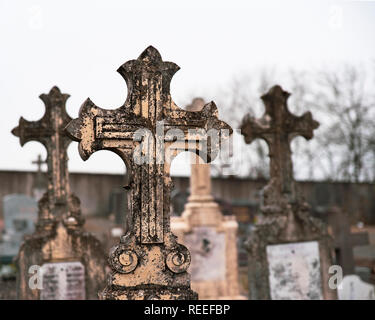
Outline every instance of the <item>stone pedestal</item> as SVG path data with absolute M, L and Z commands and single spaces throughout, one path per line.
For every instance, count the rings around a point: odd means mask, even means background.
M 191 176 L 190 180 L 191 190 L 191 195 L 189 198 L 181 217 L 172 217 L 171 224 L 172 231 L 185 246 L 187 246 L 191 253 L 191 265 L 189 270 L 191 274 L 191 285 L 193 290 L 197 291 L 200 299 L 246 299 L 239 294 L 238 275 L 237 238 L 237 233 L 238 225 L 234 216 L 223 216 L 218 205 L 214 200 L 211 194 L 210 164 L 202 163 L 191 164 Z M 193 161 L 200 161 L 193 156 Z

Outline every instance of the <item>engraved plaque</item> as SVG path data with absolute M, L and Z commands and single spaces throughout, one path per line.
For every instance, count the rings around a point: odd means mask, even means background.
M 59 263 L 47 263 L 42 266 L 41 271 L 43 287 L 40 297 L 41 300 L 85 300 L 85 269 L 81 262 L 61 262 Z
M 317 241 L 308 242 L 292 243 L 267 246 L 267 255 L 269 270 L 269 279 L 271 298 L 275 300 L 322 300 L 322 295 L 320 262 L 319 247 Z
M 185 235 L 185 244 L 191 252 L 191 265 L 189 271 L 191 275 L 191 280 L 194 281 L 221 280 L 225 280 L 226 265 L 225 246 L 225 234 L 216 232 L 215 228 L 205 227 L 195 227 L 190 234 Z

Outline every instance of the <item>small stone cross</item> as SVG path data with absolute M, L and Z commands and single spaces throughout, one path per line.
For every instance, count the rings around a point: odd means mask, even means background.
M 32 164 L 36 164 L 37 166 L 37 172 L 40 173 L 41 171 L 41 169 L 42 165 L 46 163 L 46 161 L 43 161 L 40 154 L 38 154 L 37 160 L 32 161 Z
M 11 131 L 15 136 L 19 137 L 21 146 L 30 141 L 37 141 L 43 144 L 47 151 L 47 163 L 48 189 L 40 204 L 44 206 L 42 213 L 38 220 L 38 225 L 43 225 L 49 228 L 58 219 L 64 214 L 68 215 L 64 218 L 69 218 L 69 213 L 67 209 L 69 200 L 72 195 L 70 195 L 69 178 L 67 163 L 67 148 L 71 141 L 64 131 L 65 126 L 71 121 L 71 117 L 67 114 L 65 104 L 70 95 L 61 93 L 58 87 L 54 86 L 48 94 L 41 94 L 40 99 L 45 103 L 45 112 L 42 118 L 37 121 L 28 121 L 21 117 L 18 126 Z M 78 222 L 70 218 L 70 223 Z M 37 164 L 40 165 L 38 158 Z

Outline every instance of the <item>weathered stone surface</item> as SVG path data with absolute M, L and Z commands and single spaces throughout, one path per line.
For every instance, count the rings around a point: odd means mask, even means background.
M 69 95 L 61 93 L 57 87 L 53 87 L 49 93 L 40 96 L 45 105 L 46 109 L 44 116 L 38 121 L 30 122 L 21 117 L 18 128 L 13 129 L 12 133 L 19 137 L 22 146 L 29 141 L 39 141 L 47 148 L 48 184 L 47 191 L 39 201 L 38 219 L 35 232 L 26 238 L 19 251 L 17 261 L 19 273 L 17 279 L 18 295 L 19 299 L 41 299 L 40 290 L 30 288 L 28 284 L 30 275 L 28 271 L 31 265 L 41 266 L 45 263 L 56 262 L 80 262 L 85 266 L 86 292 L 86 299 L 97 299 L 97 292 L 104 287 L 104 277 L 105 258 L 103 250 L 99 241 L 83 229 L 84 219 L 81 214 L 79 199 L 70 192 L 67 162 L 67 147 L 71 141 L 65 134 L 63 130 L 71 119 L 66 112 L 65 105 Z
M 312 241 L 310 242 L 305 242 L 271 245 L 267 246 L 267 259 L 269 266 L 269 276 L 271 295 L 271 299 L 276 300 L 322 300 L 322 287 L 318 241 Z
M 121 157 L 126 164 L 128 175 L 128 183 L 126 187 L 130 190 L 130 213 L 128 219 L 128 231 L 121 239 L 120 243 L 111 250 L 109 261 L 112 271 L 108 285 L 101 295 L 102 299 L 196 299 L 198 295 L 190 289 L 189 277 L 187 270 L 190 264 L 190 254 L 187 248 L 177 242 L 176 237 L 170 232 L 170 195 L 172 184 L 169 172 L 171 160 L 182 151 L 190 151 L 203 154 L 210 161 L 217 153 L 220 143 L 214 139 L 209 140 L 189 134 L 189 129 L 230 129 L 228 125 L 218 119 L 217 108 L 213 102 L 206 104 L 201 112 L 189 112 L 179 108 L 172 100 L 170 93 L 170 82 L 174 74 L 179 68 L 175 63 L 163 61 L 158 51 L 152 47 L 148 47 L 137 59 L 126 62 L 117 70 L 125 78 L 128 88 L 128 95 L 124 105 L 115 110 L 105 110 L 98 107 L 89 99 L 84 102 L 79 113 L 79 118 L 74 120 L 66 127 L 71 138 L 79 142 L 79 150 L 81 157 L 85 160 L 96 151 L 104 149 L 113 151 Z M 209 144 L 211 148 L 206 152 L 198 140 Z M 177 136 L 169 129 L 181 129 L 182 135 Z
M 211 184 L 210 165 L 194 154 L 192 154 L 191 161 L 191 166 L 190 187 L 191 193 L 185 206 L 185 210 L 180 217 L 172 217 L 172 231 L 177 235 L 179 240 L 188 247 L 192 254 L 192 263 L 189 271 L 192 276 L 192 288 L 198 292 L 200 299 L 243 299 L 244 297 L 240 296 L 238 282 L 237 233 L 238 225 L 234 216 L 223 216 L 218 205 L 215 201 L 211 193 Z M 187 108 L 188 111 L 199 112 L 204 106 L 204 100 L 200 98 L 195 98 Z
M 337 298 L 336 291 L 328 288 L 328 280 L 329 276 L 328 269 L 332 264 L 332 254 L 333 246 L 332 239 L 328 234 L 326 226 L 322 221 L 312 217 L 309 212 L 309 205 L 299 196 L 293 177 L 293 169 L 291 156 L 290 143 L 293 138 L 299 135 L 311 140 L 314 130 L 320 125 L 313 119 L 310 111 L 300 117 L 296 117 L 289 112 L 287 105 L 287 100 L 290 94 L 282 90 L 281 86 L 273 86 L 268 93 L 262 96 L 266 111 L 260 120 L 246 115 L 241 125 L 241 130 L 247 144 L 258 138 L 263 138 L 269 146 L 270 166 L 270 181 L 264 189 L 261 210 L 265 217 L 251 234 L 247 242 L 249 254 L 249 299 L 271 299 L 270 277 L 269 265 L 267 259 L 267 246 L 291 243 L 302 243 L 314 240 L 318 243 L 322 278 L 322 290 L 324 299 L 333 299 Z

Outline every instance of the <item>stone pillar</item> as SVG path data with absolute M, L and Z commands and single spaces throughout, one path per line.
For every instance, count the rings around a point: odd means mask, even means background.
M 185 210 L 180 217 L 172 217 L 172 231 L 177 235 L 179 240 L 187 246 L 192 255 L 192 261 L 190 269 L 192 281 L 192 288 L 198 292 L 200 299 L 245 299 L 239 294 L 238 275 L 237 234 L 238 225 L 234 216 L 223 216 L 218 205 L 215 201 L 211 193 L 211 185 L 210 164 L 204 163 L 200 157 L 191 153 L 191 166 L 190 187 L 191 193 L 185 206 Z M 186 109 L 190 111 L 200 111 L 204 105 L 204 100 L 200 98 L 196 98 Z

